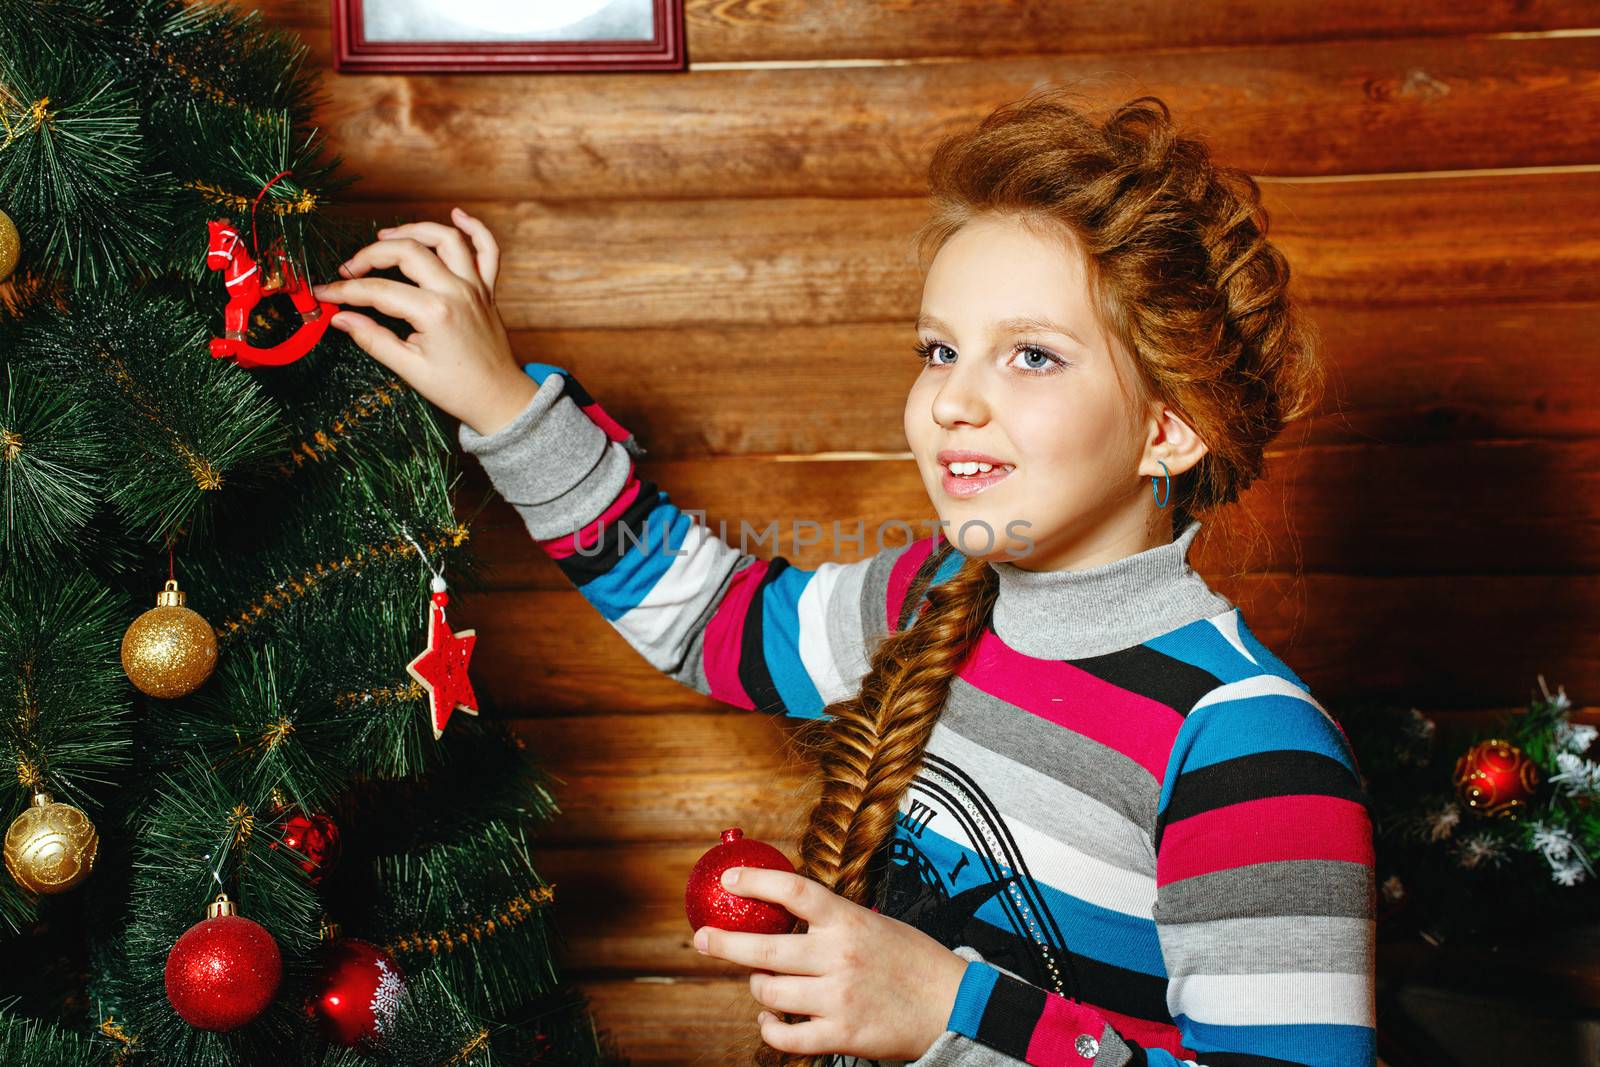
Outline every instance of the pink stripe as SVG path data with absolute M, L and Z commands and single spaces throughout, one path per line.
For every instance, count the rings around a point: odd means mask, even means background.
M 1337 860 L 1372 865 L 1375 861 L 1370 820 L 1363 806 L 1355 801 L 1321 794 L 1299 794 L 1256 799 L 1205 812 L 1166 825 L 1157 858 L 1157 886 L 1216 871 L 1262 863 L 1299 860 Z
M 918 567 L 932 554 L 936 534 L 914 542 L 896 559 L 888 579 L 886 593 L 886 622 L 889 633 L 895 632 L 900 611 Z
M 1147 770 L 1158 781 L 1164 776 L 1170 752 L 1184 720 L 1181 714 L 1164 704 L 1101 679 L 1062 660 L 1046 660 L 1025 656 L 1006 646 L 993 631 L 985 632 L 963 678 L 981 691 L 1051 722 L 1080 733 L 1120 753 Z
M 1089 1005 L 1047 992 L 1043 1010 L 1035 1025 L 1024 1059 L 1026 1063 L 1046 1067 L 1056 1067 L 1063 1064 L 1088 1064 L 1093 1062 L 1094 1056 L 1086 1057 L 1076 1052 L 1075 1043 L 1078 1036 L 1086 1034 L 1098 1041 L 1104 1030 L 1105 1021 L 1098 1011 Z
M 1157 1048 L 1170 1052 L 1179 1060 L 1188 1059 L 1199 1060 L 1198 1053 L 1183 1046 L 1181 1033 L 1176 1025 L 1137 1017 L 1102 1008 L 1097 1009 L 1124 1038 L 1130 1039 L 1146 1049 Z
M 771 565 L 770 559 L 758 559 L 735 574 L 724 597 L 706 627 L 703 648 L 703 667 L 711 696 L 738 707 L 753 711 L 754 704 L 744 689 L 738 673 L 745 623 L 754 595 Z
M 564 559 L 576 554 L 578 547 L 590 548 L 598 544 L 603 535 L 603 529 L 614 525 L 619 518 L 633 503 L 640 491 L 642 484 L 635 474 L 635 467 L 630 459 L 629 471 L 622 490 L 614 501 L 598 516 L 588 524 L 571 534 L 547 541 L 539 541 L 540 546 L 554 559 Z
M 597 401 L 589 405 L 580 407 L 583 413 L 602 428 L 610 439 L 620 442 L 625 441 L 632 433 L 605 412 Z

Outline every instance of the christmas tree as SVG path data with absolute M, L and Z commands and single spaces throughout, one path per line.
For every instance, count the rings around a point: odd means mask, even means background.
M 469 525 L 454 514 L 451 436 L 432 408 L 335 330 L 307 288 L 374 236 L 375 222 L 335 211 L 351 182 L 309 123 L 319 89 L 298 40 L 231 6 L 166 0 L 0 0 L 0 277 L 6 278 L 0 336 L 0 751 L 10 785 L 0 786 L 7 877 L 0 877 L 0 933 L 9 965 L 0 979 L 0 1062 L 12 1067 L 88 1064 L 581 1064 L 604 1058 L 583 996 L 555 974 L 548 910 L 554 892 L 529 862 L 530 835 L 557 812 L 533 753 L 477 711 L 469 676 L 472 635 L 449 620 L 450 592 L 473 587 Z

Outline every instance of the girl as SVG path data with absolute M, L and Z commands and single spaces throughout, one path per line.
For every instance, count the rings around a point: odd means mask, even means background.
M 699 950 L 750 967 L 764 1064 L 933 1064 L 1372 1065 L 1375 1057 L 1373 854 L 1363 782 L 1344 734 L 1310 691 L 1186 561 L 1203 523 L 1261 474 L 1264 448 L 1287 422 L 1312 411 L 1323 383 L 1310 329 L 1288 299 L 1288 263 L 1269 241 L 1256 183 L 1173 129 L 1165 103 L 1141 96 L 1095 122 L 1074 93 L 1046 87 L 938 145 L 930 165 L 934 213 L 918 236 L 925 273 L 915 349 L 924 365 L 905 403 L 905 436 L 940 522 L 926 535 L 850 564 L 826 562 L 811 571 L 739 551 L 684 514 L 634 466 L 643 449 L 562 367 L 516 363 L 493 303 L 498 247 L 483 223 L 456 210 L 453 227 L 423 221 L 380 232 L 318 296 L 407 318 L 416 330 L 404 342 L 363 315 L 342 311 L 332 323 L 461 422 L 460 438 L 576 587 L 656 667 L 691 688 L 741 707 L 793 716 L 817 758 L 819 794 L 801 838 L 798 874 L 743 868 L 731 891 L 783 904 L 803 921 L 791 935 L 697 930 Z M 362 278 L 392 265 L 418 284 Z

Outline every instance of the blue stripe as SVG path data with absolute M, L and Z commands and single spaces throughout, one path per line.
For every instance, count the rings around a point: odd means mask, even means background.
M 1262 669 L 1288 679 L 1300 688 L 1310 692 L 1310 686 L 1292 670 L 1257 638 L 1241 618 L 1239 632 L 1241 641 L 1250 652 L 1262 664 Z
M 551 364 L 532 362 L 523 364 L 523 369 L 535 382 L 542 383 L 551 374 L 563 374 L 567 373 L 565 369 Z
M 971 1038 L 975 1038 L 990 995 L 999 977 L 999 971 L 982 961 L 972 960 L 967 963 L 952 1010 L 946 1023 L 946 1028 Z
M 658 491 L 656 505 L 647 515 L 638 537 L 624 528 L 618 528 L 624 552 L 605 573 L 578 587 L 586 599 L 595 606 L 608 621 L 615 621 L 640 604 L 673 564 L 683 556 L 678 555 L 694 521 L 669 500 L 666 491 Z
M 1167 976 L 1154 919 L 1146 916 L 1131 916 L 1087 902 L 1036 877 L 1034 882 L 1070 951 L 1131 971 L 1163 978 Z M 903 823 L 897 823 L 896 834 L 923 852 L 936 870 L 947 871 L 960 867 L 962 875 L 947 889 L 951 896 L 990 880 L 977 853 L 960 845 L 928 826 L 919 837 L 912 837 Z M 1019 929 L 1002 902 L 1003 891 L 989 898 L 976 911 L 973 917 L 1007 933 L 1031 941 L 1034 937 L 1027 929 Z
M 1203 1064 L 1206 1052 L 1250 1053 L 1314 1067 L 1372 1067 L 1376 1060 L 1375 1028 L 1345 1024 L 1291 1024 L 1227 1025 L 1199 1023 L 1180 1013 L 1174 1020 L 1183 1036 L 1183 1046 L 1198 1053 Z M 1184 1061 L 1157 1058 L 1157 1050 L 1147 1050 L 1151 1067 L 1171 1067 Z
M 1232 682 L 1263 673 L 1266 668 L 1263 664 L 1253 663 L 1219 632 L 1211 622 L 1203 619 L 1193 621 L 1167 633 L 1143 642 L 1145 646 L 1176 660 L 1193 666 L 1214 676 L 1222 683 Z M 1239 628 L 1243 631 L 1242 619 Z
M 764 587 L 762 603 L 762 628 L 763 652 L 769 673 L 782 703 L 789 714 L 804 717 L 820 717 L 823 702 L 820 693 L 805 669 L 799 654 L 800 630 L 798 611 L 799 598 L 817 572 L 788 566 Z M 814 709 L 813 715 L 803 714 Z
M 1303 750 L 1331 757 L 1356 773 L 1338 728 L 1315 706 L 1301 698 L 1283 694 L 1265 694 L 1228 700 L 1191 712 L 1185 720 L 1174 743 L 1158 801 L 1158 813 L 1165 811 L 1180 774 L 1242 756 L 1278 750 Z

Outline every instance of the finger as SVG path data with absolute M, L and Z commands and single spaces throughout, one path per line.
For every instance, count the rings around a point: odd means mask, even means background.
M 470 279 L 459 276 L 448 268 L 433 250 L 413 238 L 403 237 L 377 241 L 360 249 L 339 267 L 339 273 L 345 278 L 359 278 L 372 269 L 394 267 L 398 266 L 405 276 L 422 287 L 439 292 L 448 292 L 453 285 L 472 284 Z
M 377 231 L 378 237 L 386 239 L 409 238 L 433 250 L 450 271 L 465 281 L 475 285 L 485 285 L 468 242 L 467 235 L 455 227 L 429 221 L 402 224 Z
M 773 1011 L 814 1016 L 822 1014 L 824 991 L 821 986 L 821 979 L 809 976 L 775 975 L 757 972 L 750 975 L 750 986 L 752 995 L 757 1002 Z
M 356 345 L 410 383 L 425 364 L 423 358 L 417 349 L 368 317 L 355 312 L 341 311 L 334 316 L 330 325 L 347 333 Z
M 831 1052 L 827 1023 L 823 1020 L 813 1018 L 793 1023 L 782 1022 L 780 1017 L 768 1012 L 762 1012 L 758 1017 L 761 1037 L 766 1044 L 779 1051 L 811 1054 Z
M 726 930 L 708 926 L 699 931 L 706 936 L 705 949 L 706 954 L 751 967 L 785 974 L 818 975 L 824 973 L 822 966 L 811 958 L 812 945 L 806 934 L 765 934 Z
M 313 294 L 319 299 L 352 306 L 371 307 L 389 316 L 408 320 L 415 326 L 435 318 L 440 309 L 440 297 L 436 294 L 406 283 L 387 279 L 363 279 L 326 283 L 313 287 Z
M 757 867 L 731 867 L 722 874 L 722 886 L 739 896 L 756 898 L 779 904 L 798 918 L 814 924 L 825 919 L 836 901 L 841 899 L 819 883 L 794 872 Z
M 453 211 L 453 219 L 470 237 L 476 251 L 478 271 L 493 296 L 500 261 L 500 252 L 495 238 L 484 223 L 457 207 Z

